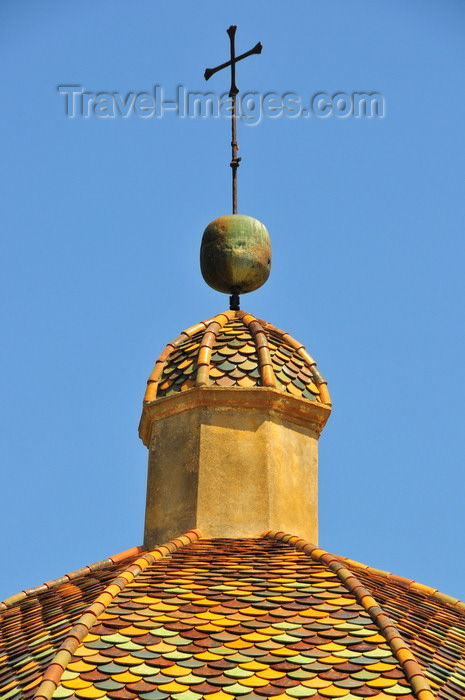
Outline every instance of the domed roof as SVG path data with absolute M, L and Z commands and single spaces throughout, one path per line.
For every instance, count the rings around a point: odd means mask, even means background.
M 387 700 L 432 700 L 436 696 L 449 700 L 465 697 L 465 605 L 420 584 L 332 555 L 296 537 L 271 531 L 258 538 L 234 539 L 202 539 L 197 531 L 190 532 L 145 554 L 140 547 L 17 595 L 0 605 L 0 695 L 3 700 L 67 698 L 74 699 L 149 700 L 235 700 L 311 698 L 318 700 L 337 698 Z
M 159 398 L 205 385 L 225 387 L 270 387 L 310 401 L 331 404 L 326 382 L 316 367 L 316 362 L 306 351 L 304 345 L 270 323 L 255 318 L 252 314 L 240 311 L 227 311 L 183 331 L 180 336 L 168 344 L 158 359 L 149 380 L 144 402 L 150 402 Z

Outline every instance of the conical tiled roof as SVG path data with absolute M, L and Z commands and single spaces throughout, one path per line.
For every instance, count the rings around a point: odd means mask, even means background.
M 179 337 L 169 343 L 161 354 L 148 381 L 145 403 L 174 393 L 188 390 L 194 387 L 207 385 L 229 387 L 272 387 L 286 393 L 313 401 L 331 404 L 326 382 L 316 367 L 316 362 L 306 351 L 304 345 L 285 332 L 245 311 L 226 311 L 211 319 L 206 320 L 182 332 Z
M 4 700 L 24 698 L 82 698 L 163 700 L 171 697 L 177 700 L 221 700 L 269 698 L 327 700 L 333 698 L 391 700 L 397 698 L 431 700 L 435 696 L 450 700 L 465 697 L 465 605 L 426 586 L 332 555 L 294 536 L 271 532 L 260 538 L 235 539 L 202 539 L 193 531 L 146 554 L 137 549 L 18 595 L 2 604 L 0 697 Z

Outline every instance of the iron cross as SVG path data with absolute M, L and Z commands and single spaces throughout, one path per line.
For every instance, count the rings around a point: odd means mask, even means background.
M 235 37 L 237 26 L 232 24 L 227 30 L 230 40 L 230 60 L 212 69 L 207 68 L 204 74 L 205 80 L 209 80 L 209 78 L 217 72 L 229 66 L 231 67 L 231 83 L 229 95 L 232 99 L 232 138 L 231 142 L 232 154 L 230 165 L 232 169 L 232 200 L 233 214 L 237 214 L 237 172 L 241 159 L 237 154 L 239 148 L 237 143 L 236 128 L 237 113 L 236 98 L 239 91 L 235 81 L 235 71 L 237 62 L 253 54 L 260 54 L 262 50 L 262 45 L 259 41 L 253 48 L 237 57 L 235 54 Z

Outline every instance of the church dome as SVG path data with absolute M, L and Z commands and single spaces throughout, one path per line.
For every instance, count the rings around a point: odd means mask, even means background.
M 331 403 L 326 382 L 317 368 L 316 363 L 302 344 L 287 333 L 245 311 L 226 311 L 186 330 L 169 343 L 159 357 L 149 379 L 144 401 L 149 402 L 200 386 L 235 387 L 239 388 L 270 387 L 287 394 L 327 405 Z

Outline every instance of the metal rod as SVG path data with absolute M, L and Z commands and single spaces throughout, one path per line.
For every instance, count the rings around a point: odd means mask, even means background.
M 233 214 L 237 214 L 238 209 L 237 182 L 237 170 L 240 164 L 241 159 L 238 155 L 239 147 L 237 143 L 237 95 L 239 91 L 235 82 L 236 63 L 241 60 L 253 54 L 260 54 L 262 50 L 262 45 L 260 41 L 251 49 L 238 57 L 235 54 L 235 37 L 237 26 L 232 24 L 226 31 L 230 39 L 230 60 L 212 69 L 208 68 L 205 70 L 204 77 L 207 80 L 218 71 L 230 66 L 231 70 L 231 82 L 229 94 L 232 101 L 231 145 L 231 160 L 230 164 L 232 171 L 232 206 Z
M 232 126 L 232 139 L 231 143 L 232 149 L 232 159 L 231 163 L 232 173 L 232 204 L 233 214 L 237 214 L 237 169 L 239 165 L 240 158 L 237 157 L 238 145 L 237 145 L 236 122 L 237 116 L 236 95 L 232 96 L 233 103 Z
M 232 171 L 232 206 L 233 214 L 237 214 L 237 169 L 239 166 L 239 161 L 237 157 L 238 146 L 237 143 L 237 102 L 236 98 L 238 93 L 238 89 L 235 82 L 235 69 L 236 65 L 235 56 L 235 36 L 237 25 L 233 25 L 227 30 L 230 40 L 230 49 L 231 83 L 229 95 L 232 99 L 232 137 L 231 141 L 232 155 L 231 165 Z
M 231 52 L 231 86 L 229 92 L 229 97 L 231 97 L 233 102 L 233 109 L 231 127 L 231 157 L 232 179 L 232 198 L 233 214 L 237 214 L 237 170 L 239 166 L 239 161 L 237 158 L 237 152 L 238 148 L 237 143 L 237 94 L 239 91 L 236 84 L 236 53 L 235 40 L 237 27 L 234 23 L 227 31 L 229 36 L 229 41 Z

